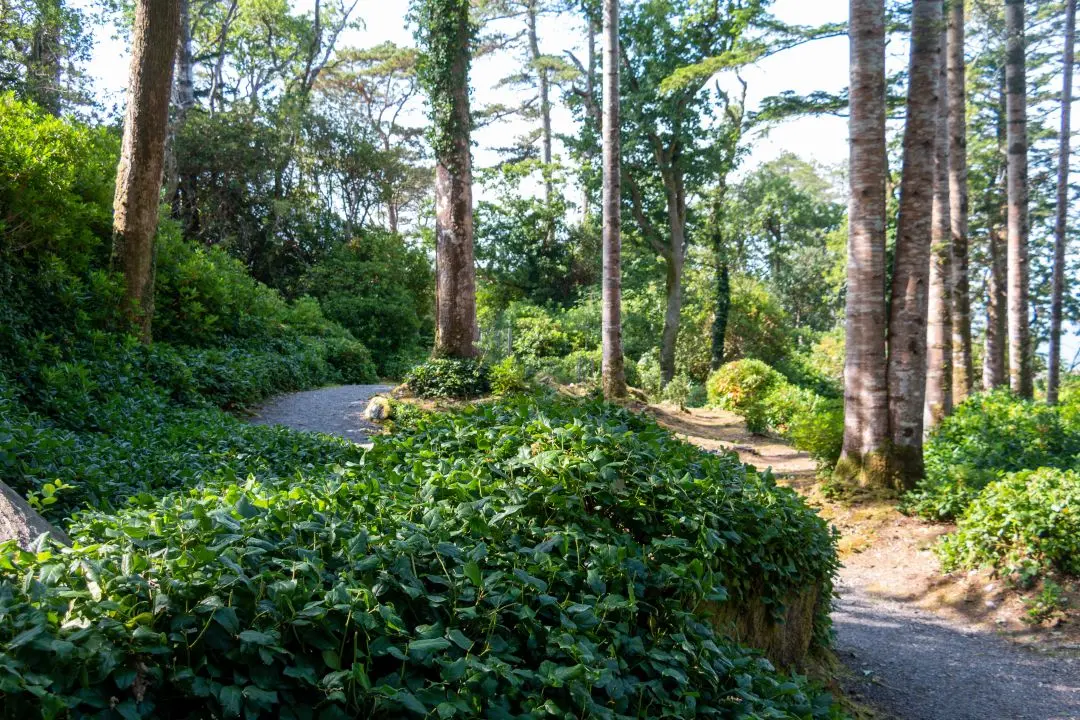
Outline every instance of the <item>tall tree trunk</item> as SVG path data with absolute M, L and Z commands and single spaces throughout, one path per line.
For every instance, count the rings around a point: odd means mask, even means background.
M 125 280 L 125 307 L 143 342 L 150 343 L 154 285 L 154 240 L 157 224 L 173 67 L 180 22 L 179 0 L 137 0 L 132 40 L 132 56 L 121 155 L 117 173 L 114 206 L 114 261 L 122 268 Z
M 1061 127 L 1059 139 L 1059 149 L 1054 254 L 1048 363 L 1047 402 L 1052 405 L 1057 403 L 1061 368 L 1061 342 L 1064 288 L 1065 283 L 1066 230 L 1070 149 L 1072 88 L 1074 59 L 1076 0 L 1066 0 L 1065 43 L 1063 58 L 1063 86 L 1061 98 Z
M 603 80 L 602 161 L 603 178 L 602 199 L 603 224 L 602 233 L 602 384 L 605 397 L 609 399 L 625 397 L 627 393 L 621 332 L 621 186 L 619 64 L 619 45 L 618 41 L 619 7 L 618 0 L 603 0 Z
M 530 55 L 537 77 L 542 127 L 541 139 L 542 145 L 542 159 L 546 166 L 550 166 L 552 159 L 552 133 L 549 70 L 542 63 L 543 57 L 539 47 L 537 24 L 539 0 L 528 0 L 526 10 L 528 39 Z M 545 202 L 550 204 L 553 188 L 549 168 L 545 166 Z
M 70 541 L 66 534 L 52 525 L 34 510 L 26 500 L 4 483 L 0 481 L 0 542 L 15 540 L 18 546 L 24 550 L 29 549 L 34 540 L 39 536 L 46 533 L 51 535 L 57 542 L 70 545 Z
M 987 324 L 984 348 L 983 379 L 983 389 L 990 390 L 1008 385 L 1007 363 L 1007 306 L 1006 279 L 1007 275 L 1006 248 L 998 226 L 991 226 L 989 233 L 990 268 L 987 281 Z
M 924 430 L 930 430 L 952 411 L 952 301 L 951 234 L 950 151 L 949 114 L 950 106 L 946 57 L 947 37 L 944 31 L 940 34 L 942 50 L 938 84 L 937 134 L 935 143 L 931 243 L 928 287 L 926 392 L 924 410 Z
M 176 138 L 186 120 L 188 114 L 195 104 L 194 89 L 194 63 L 192 45 L 190 10 L 190 0 L 180 0 L 180 32 L 175 61 L 175 80 L 173 90 L 172 113 L 169 124 L 166 144 L 165 167 L 165 190 L 164 197 L 167 202 L 172 203 L 177 193 L 180 182 L 175 146 Z
M 436 319 L 435 356 L 476 357 L 478 333 L 476 307 L 471 155 L 470 143 L 471 127 L 468 84 L 472 30 L 467 0 L 439 0 L 431 3 L 432 27 L 428 29 L 428 54 L 432 58 L 426 83 L 431 94 L 435 132 L 436 181 L 435 186 L 436 226 Z
M 912 13 L 912 34 L 907 111 L 903 143 L 903 164 L 888 334 L 888 366 L 889 418 L 895 479 L 903 487 L 911 487 L 923 472 L 922 447 L 927 361 L 926 355 L 929 269 L 939 98 L 940 89 L 942 0 L 915 0 Z
M 1007 172 L 1008 210 L 1007 217 L 1008 247 L 1008 317 L 1010 386 L 1015 393 L 1028 399 L 1033 395 L 1032 357 L 1029 326 L 1028 211 L 1028 149 L 1026 111 L 1026 94 L 1025 27 L 1024 0 L 1005 0 L 1005 13 L 1007 40 L 1006 53 L 1006 99 L 1008 166 Z
M 670 241 L 669 253 L 665 253 L 666 269 L 666 305 L 660 352 L 661 379 L 664 386 L 674 378 L 676 362 L 676 348 L 681 318 L 682 296 L 682 279 L 685 256 L 685 204 L 681 178 L 673 168 L 665 181 L 668 186 L 667 195 Z
M 884 482 L 883 462 L 888 440 L 888 389 L 886 384 L 885 305 L 885 249 L 887 160 L 886 149 L 885 60 L 885 19 L 884 0 L 850 0 L 850 166 L 849 228 L 847 269 L 845 381 L 845 426 L 842 461 L 837 470 L 864 482 Z
M 715 371 L 725 363 L 725 354 L 724 356 L 726 332 L 730 310 L 730 275 L 728 263 L 723 260 L 718 246 L 717 251 L 718 256 L 716 274 L 715 303 L 715 313 L 712 327 L 711 346 L 711 359 L 710 368 Z
M 948 79 L 949 184 L 952 260 L 952 400 L 957 404 L 963 401 L 971 391 L 973 380 L 970 292 L 968 273 L 968 221 L 969 205 L 966 130 L 966 88 L 964 3 L 957 0 L 950 4 L 947 65 Z

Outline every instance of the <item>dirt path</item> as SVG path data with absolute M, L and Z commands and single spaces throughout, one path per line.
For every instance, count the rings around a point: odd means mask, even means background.
M 723 411 L 695 409 L 689 412 L 655 406 L 649 409 L 662 424 L 694 444 L 710 450 L 734 449 L 745 462 L 762 469 L 770 466 L 781 481 L 802 492 L 841 533 L 839 548 L 843 563 L 837 589 L 839 594 L 833 615 L 838 657 L 852 672 L 841 682 L 848 694 L 869 704 L 883 716 L 907 720 L 1080 720 L 1080 647 L 1045 642 L 1048 630 L 1038 634 L 1018 620 L 1017 600 L 1004 593 L 1003 585 L 982 572 L 959 577 L 943 577 L 931 546 L 951 527 L 926 523 L 900 515 L 889 501 L 870 501 L 847 506 L 824 499 L 816 488 L 814 461 L 778 440 L 748 434 L 740 417 Z M 1056 645 L 1054 654 L 1036 650 L 1049 645 Z
M 360 444 L 368 443 L 368 434 L 376 428 L 364 419 L 363 413 L 369 400 L 375 395 L 390 392 L 392 385 L 342 385 L 280 396 L 271 400 L 256 411 L 250 422 L 269 425 L 280 424 L 299 430 L 324 433 L 339 436 Z

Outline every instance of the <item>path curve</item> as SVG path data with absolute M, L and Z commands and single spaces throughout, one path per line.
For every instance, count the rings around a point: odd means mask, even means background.
M 250 422 L 267 425 L 283 425 L 297 430 L 322 433 L 339 436 L 359 444 L 366 444 L 375 427 L 362 416 L 369 400 L 376 395 L 388 393 L 394 386 L 388 385 L 342 385 L 283 395 L 272 399 L 256 410 Z
M 845 538 L 850 549 L 839 574 L 833 615 L 836 653 L 852 674 L 840 682 L 845 690 L 888 718 L 899 720 L 1080 720 L 1080 657 L 1039 653 L 954 616 L 946 617 L 918 605 L 919 590 L 929 578 L 940 577 L 937 561 L 929 549 L 940 530 L 900 516 L 889 507 L 868 538 Z M 775 438 L 750 435 L 740 417 L 721 410 L 697 409 L 686 412 L 664 405 L 648 407 L 657 420 L 682 438 L 709 451 L 735 450 L 743 461 L 762 470 L 770 466 L 781 480 L 806 495 L 815 486 L 815 465 L 810 457 Z

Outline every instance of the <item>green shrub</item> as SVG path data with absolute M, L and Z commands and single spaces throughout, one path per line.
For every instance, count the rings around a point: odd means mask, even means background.
M 708 401 L 710 405 L 729 410 L 744 417 L 748 430 L 753 433 L 764 433 L 768 426 L 768 397 L 776 385 L 783 382 L 783 377 L 776 371 L 760 360 L 739 360 L 724 365 L 710 375 L 707 384 Z
M 1041 468 L 1012 473 L 986 486 L 959 518 L 957 532 L 944 538 L 938 548 L 944 569 L 971 568 L 987 565 L 1010 572 L 1027 563 L 1035 565 L 1043 572 L 1056 571 L 1080 577 L 1080 471 Z
M 369 231 L 333 251 L 304 275 L 301 285 L 304 291 L 317 299 L 327 317 L 341 324 L 358 340 L 371 350 L 379 374 L 385 377 L 401 377 L 411 364 L 402 368 L 401 357 L 416 362 L 430 348 L 433 335 L 432 271 L 425 253 L 407 246 L 403 238 L 387 232 Z
M 578 717 L 840 717 L 828 696 L 719 636 L 694 610 L 706 602 L 738 601 L 755 592 L 776 611 L 791 593 L 816 584 L 827 598 L 836 561 L 827 526 L 793 493 L 747 471 L 732 457 L 705 454 L 676 440 L 649 421 L 607 405 L 529 400 L 468 409 L 460 414 L 422 419 L 405 435 L 378 438 L 362 464 L 340 462 L 345 443 L 314 437 L 304 443 L 327 446 L 329 456 L 296 472 L 284 467 L 262 470 L 245 483 L 233 466 L 239 455 L 217 455 L 192 488 L 159 498 L 141 493 L 114 513 L 86 509 L 68 527 L 77 545 L 21 552 L 9 544 L 0 551 L 0 632 L 5 710 L 15 714 L 91 714 L 112 711 L 123 717 L 229 716 L 264 717 L 538 717 L 546 713 Z M 269 438 L 299 439 L 298 433 L 251 427 L 248 443 L 255 454 L 291 458 L 288 445 L 272 447 Z M 814 615 L 820 638 L 827 637 L 827 607 Z
M 662 391 L 662 373 L 659 361 L 659 353 L 656 348 L 641 356 L 635 366 L 638 379 L 638 387 L 642 390 L 651 398 L 659 397 Z
M 344 382 L 363 384 L 374 382 L 377 378 L 377 371 L 369 350 L 362 344 L 354 340 L 345 338 L 331 338 L 325 341 L 326 351 L 326 359 L 330 366 L 334 368 Z
M 490 388 L 489 370 L 478 361 L 470 359 L 448 358 L 434 358 L 413 368 L 406 377 L 406 385 L 419 397 L 464 399 L 478 397 L 487 393 Z
M 514 356 L 509 356 L 490 367 L 491 388 L 492 392 L 497 395 L 504 395 L 525 392 L 531 388 L 522 363 Z
M 913 491 L 905 496 L 901 509 L 932 519 L 950 519 L 958 516 L 979 490 L 1005 473 L 1042 467 L 1071 467 L 1080 451 L 1080 433 L 1070 431 L 1059 412 L 1040 403 L 1018 399 L 1005 389 L 973 396 L 955 409 L 930 436 L 925 447 L 926 478 Z
M 737 275 L 732 278 L 731 291 L 731 302 L 725 339 L 725 360 L 756 359 L 769 364 L 777 364 L 784 356 L 787 348 L 791 346 L 791 326 L 790 321 L 780 302 L 762 282 L 742 275 Z
M 679 373 L 675 375 L 669 383 L 663 388 L 661 396 L 664 401 L 676 404 L 683 410 L 688 406 L 695 385 L 687 375 Z

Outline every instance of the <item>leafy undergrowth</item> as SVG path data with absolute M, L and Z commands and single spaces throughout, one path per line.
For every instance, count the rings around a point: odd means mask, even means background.
M 436 715 L 440 717 L 839 717 L 830 697 L 798 677 L 779 674 L 762 658 L 723 639 L 697 612 L 707 600 L 740 600 L 754 587 L 775 607 L 795 589 L 818 584 L 827 598 L 836 564 L 832 535 L 794 494 L 747 470 L 732 457 L 707 455 L 670 437 L 653 423 L 605 404 L 535 398 L 510 400 L 449 414 L 416 416 L 365 454 L 346 442 L 263 427 L 244 428 L 217 410 L 132 407 L 110 419 L 120 425 L 67 455 L 74 470 L 43 507 L 56 518 L 78 508 L 65 524 L 75 546 L 65 549 L 43 540 L 34 553 L 6 546 L 0 558 L 0 698 L 6 712 L 140 717 L 243 716 L 328 717 Z M 25 480 L 48 477 L 41 453 L 17 454 L 10 467 Z M 0 410 L 19 423 L 48 427 L 48 420 L 0 394 Z M 820 642 L 827 638 L 827 607 L 814 617 Z
M 1049 407 L 1039 402 L 1020 400 L 1006 390 L 978 394 L 957 407 L 930 436 L 925 447 L 926 478 L 903 499 L 902 511 L 932 520 L 951 520 L 959 517 L 987 485 L 1012 472 L 1042 468 L 1071 468 L 1080 464 L 1080 399 L 1080 393 L 1071 389 L 1080 382 L 1068 377 L 1060 407 Z

